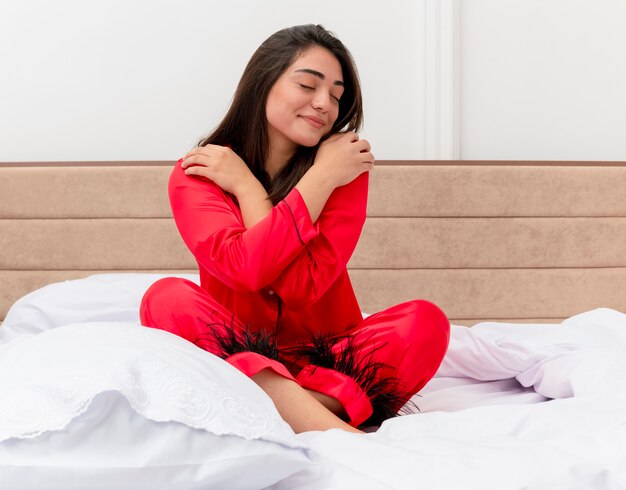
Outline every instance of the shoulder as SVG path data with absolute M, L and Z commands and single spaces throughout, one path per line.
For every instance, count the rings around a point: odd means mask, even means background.
M 204 177 L 187 175 L 181 165 L 183 159 L 181 158 L 176 163 L 170 175 L 169 182 L 169 188 L 171 193 L 174 190 L 188 190 L 192 191 L 197 190 L 225 198 L 227 196 L 222 189 L 215 183 L 209 179 Z

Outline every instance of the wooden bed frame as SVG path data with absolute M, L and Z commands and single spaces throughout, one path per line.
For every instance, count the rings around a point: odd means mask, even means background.
M 373 312 L 408 299 L 423 298 L 437 303 L 455 324 L 472 324 L 484 320 L 520 322 L 553 322 L 596 307 L 609 307 L 626 312 L 626 162 L 514 162 L 440 161 L 382 161 L 372 172 L 366 227 L 348 268 L 363 311 Z M 195 261 L 178 234 L 169 209 L 166 186 L 173 162 L 0 163 L 0 322 L 13 302 L 23 295 L 46 284 L 103 272 L 124 271 L 157 272 L 195 272 Z

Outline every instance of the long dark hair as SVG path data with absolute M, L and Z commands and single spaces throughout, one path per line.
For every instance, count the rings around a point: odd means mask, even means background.
M 199 148 L 208 144 L 228 145 L 242 158 L 267 191 L 273 204 L 277 203 L 288 194 L 313 164 L 319 144 L 312 147 L 299 146 L 294 154 L 280 172 L 272 180 L 265 170 L 264 163 L 269 153 L 268 125 L 266 115 L 266 101 L 271 88 L 288 67 L 307 49 L 316 45 L 325 48 L 335 56 L 341 65 L 345 88 L 339 104 L 338 116 L 329 134 L 333 134 L 342 130 L 357 131 L 361 128 L 363 117 L 361 91 L 357 71 L 351 55 L 343 43 L 321 25 L 308 24 L 279 30 L 264 41 L 252 56 L 246 67 L 235 92 L 232 103 L 223 120 L 211 134 L 198 142 Z

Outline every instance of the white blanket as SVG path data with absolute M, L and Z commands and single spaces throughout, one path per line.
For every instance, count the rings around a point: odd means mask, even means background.
M 303 476 L 294 484 L 296 476 L 277 484 L 276 489 L 353 488 L 357 485 L 368 488 L 489 489 L 626 489 L 626 315 L 612 310 L 599 309 L 567 319 L 562 325 L 526 325 L 483 323 L 471 328 L 453 327 L 450 350 L 436 377 L 416 400 L 423 412 L 386 421 L 376 433 L 358 436 L 337 431 L 299 435 L 324 463 L 324 474 L 316 480 Z M 494 383 L 504 390 L 493 390 Z
M 294 435 L 279 421 L 261 391 L 247 378 L 226 365 L 218 377 L 240 387 L 222 396 L 232 400 L 244 391 L 256 400 L 245 404 L 245 424 L 236 430 L 214 415 L 200 419 L 190 417 L 189 407 L 203 400 L 204 388 L 215 393 L 214 364 L 222 362 L 169 334 L 119 323 L 67 326 L 34 335 L 21 335 L 0 346 L 0 429 L 4 429 L 4 442 L 0 442 L 0 488 L 107 488 L 107 480 L 117 482 L 115 488 L 206 488 L 343 489 L 351 488 L 394 489 L 626 489 L 626 314 L 600 308 L 571 318 L 559 325 L 535 325 L 484 323 L 470 328 L 453 326 L 449 352 L 434 380 L 413 400 L 422 412 L 386 421 L 377 432 L 357 436 L 337 430 Z M 190 430 L 196 446 L 214 459 L 216 449 L 234 452 L 242 458 L 218 479 L 208 469 L 178 472 L 171 472 L 150 483 L 150 473 L 136 479 L 130 471 L 115 481 L 106 470 L 90 481 L 87 470 L 55 474 L 54 486 L 50 482 L 50 465 L 33 466 L 38 451 L 61 433 L 72 444 L 110 424 L 112 405 L 118 415 L 125 413 L 124 430 L 148 430 L 151 437 L 171 428 Z M 68 376 L 75 361 L 83 372 L 90 369 L 89 355 L 72 357 L 72 352 L 88 352 L 89 342 L 97 352 L 99 383 L 88 376 Z M 61 394 L 80 406 L 72 413 L 64 412 L 64 419 L 41 420 L 47 405 L 58 407 Z M 36 393 L 37 406 L 15 412 L 16 393 Z M 166 381 L 173 387 L 170 398 L 151 396 L 148 404 L 145 395 L 163 393 Z M 178 436 L 171 444 L 179 454 L 189 436 Z M 109 362 L 105 354 L 116 349 L 126 358 Z M 48 348 L 63 349 L 63 361 L 45 353 Z M 55 401 L 33 388 L 38 384 L 55 393 Z M 20 480 L 27 471 L 29 485 L 7 486 Z M 124 342 L 110 340 L 112 331 L 124 336 Z M 16 431 L 16 422 L 38 430 Z M 235 439 L 248 442 L 246 446 L 227 445 Z M 237 417 L 237 404 L 227 407 Z M 250 472 L 266 471 L 266 479 Z M 107 376 L 106 362 L 114 372 Z M 94 457 L 82 454 L 92 465 Z M 164 455 L 156 454 L 161 466 Z M 128 436 L 127 447 L 135 443 Z M 194 375 L 186 374 L 193 365 Z M 134 375 L 128 379 L 127 367 Z M 53 459 L 64 460 L 61 453 Z

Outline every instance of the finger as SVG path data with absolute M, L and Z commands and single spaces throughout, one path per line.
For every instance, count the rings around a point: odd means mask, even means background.
M 196 154 L 198 155 L 193 155 L 184 160 L 181 164 L 181 166 L 183 169 L 194 166 L 201 166 L 208 167 L 210 164 L 210 158 L 205 155 Z
M 190 156 L 197 154 L 201 148 L 199 147 L 195 147 L 189 151 L 184 155 L 183 159 L 185 159 L 189 157 Z
M 368 152 L 371 150 L 371 146 L 367 140 L 360 140 L 356 142 L 355 143 L 360 150 L 361 153 Z
M 187 155 L 183 157 L 183 161 L 181 162 L 181 166 L 184 170 L 186 168 L 193 163 L 194 156 L 193 155 L 187 156 Z
M 364 163 L 369 163 L 373 165 L 375 161 L 374 155 L 371 152 L 361 153 L 362 160 L 360 160 Z
M 194 165 L 189 167 L 184 170 L 185 175 L 195 175 L 207 177 L 207 167 L 203 166 Z
M 345 133 L 344 133 L 347 139 L 349 139 L 350 142 L 355 142 L 359 140 L 359 137 L 357 133 L 353 131 L 349 131 Z
M 196 155 L 201 155 L 210 156 L 215 150 L 223 147 L 216 145 L 209 144 L 202 147 L 196 147 L 189 151 L 183 158 L 184 159 Z
M 339 132 L 334 134 L 327 139 L 327 141 L 334 141 L 340 139 L 345 139 L 351 142 L 358 140 L 358 136 L 355 132 L 351 131 L 346 131 L 348 132 Z
M 339 139 L 344 136 L 344 133 L 338 132 L 339 133 L 335 133 L 327 137 L 325 141 L 331 142 Z
M 220 151 L 229 150 L 230 148 L 226 146 L 223 145 L 207 144 L 204 148 L 208 150 L 209 152 L 214 151 Z
M 184 168 L 189 165 L 189 160 L 195 153 L 196 147 L 185 154 L 182 158 L 181 167 Z

